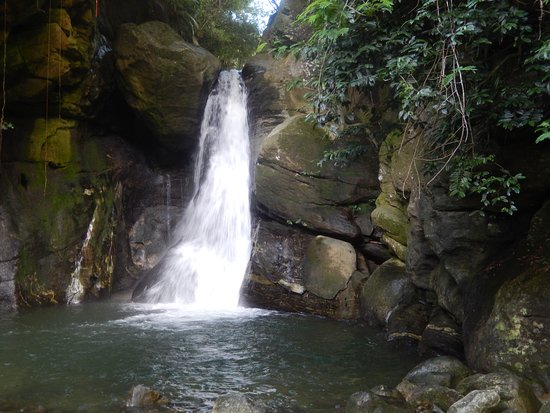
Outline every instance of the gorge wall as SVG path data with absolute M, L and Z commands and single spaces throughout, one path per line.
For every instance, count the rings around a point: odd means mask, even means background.
M 363 319 L 383 329 L 388 339 L 416 344 L 427 352 L 450 354 L 466 359 L 471 367 L 482 372 L 507 368 L 533 379 L 542 392 L 550 390 L 550 288 L 548 282 L 549 194 L 550 144 L 535 145 L 512 139 L 494 142 L 504 168 L 525 174 L 517 216 L 477 215 L 478 200 L 449 198 L 445 177 L 426 188 L 415 173 L 414 147 L 405 135 L 385 90 L 378 90 L 354 115 L 358 125 L 352 138 L 362 142 L 362 153 L 344 165 L 335 165 L 327 155 L 345 148 L 306 119 L 311 112 L 302 88 L 288 86 L 309 73 L 308 64 L 290 55 L 276 58 L 266 52 L 254 56 L 242 69 L 249 91 L 254 167 L 255 243 L 250 269 L 243 286 L 243 304 L 305 312 L 341 319 Z M 6 55 L 5 119 L 14 128 L 2 131 L 0 185 L 0 308 L 12 308 L 91 300 L 127 290 L 160 260 L 189 193 L 190 162 L 204 101 L 221 65 L 212 54 L 185 41 L 170 27 L 171 15 L 161 0 L 102 2 L 96 16 L 95 1 L 83 0 L 48 5 L 46 1 L 8 0 L 3 5 L 8 29 L 3 38 Z M 285 0 L 264 36 L 267 43 L 291 44 L 307 36 L 309 29 L 291 24 L 307 1 Z

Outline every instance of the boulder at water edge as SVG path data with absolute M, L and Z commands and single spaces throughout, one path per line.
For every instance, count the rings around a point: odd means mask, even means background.
M 243 395 L 237 394 L 229 394 L 219 397 L 216 401 L 212 410 L 212 413 L 266 413 L 266 408 L 262 404 Z
M 169 149 L 184 150 L 194 147 L 192 138 L 199 134 L 201 115 L 210 88 L 220 68 L 220 64 L 217 58 L 204 49 L 187 43 L 167 24 L 155 20 L 139 25 L 131 23 L 124 24 L 120 27 L 115 49 L 117 57 L 116 64 L 119 74 L 119 84 L 127 103 L 136 111 L 159 141 Z
M 317 236 L 310 243 L 307 249 L 305 267 L 305 285 L 307 290 L 320 297 L 327 299 L 332 299 L 342 290 L 346 287 L 349 280 L 356 268 L 356 254 L 352 245 L 344 241 L 322 236 Z

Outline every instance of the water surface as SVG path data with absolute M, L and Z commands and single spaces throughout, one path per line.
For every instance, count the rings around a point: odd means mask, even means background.
M 208 412 L 217 396 L 232 392 L 238 392 L 256 396 L 263 400 L 276 412 L 342 412 L 347 399 L 353 392 L 368 389 L 377 384 L 395 385 L 405 373 L 419 361 L 413 351 L 405 352 L 386 342 L 373 330 L 361 323 L 337 322 L 315 317 L 247 309 L 217 313 L 176 307 L 126 304 L 107 302 L 79 306 L 50 308 L 30 311 L 0 318 L 0 411 L 5 411 L 8 406 L 44 406 L 51 412 L 121 412 L 130 387 L 137 384 L 153 387 L 171 399 L 176 410 L 187 412 Z

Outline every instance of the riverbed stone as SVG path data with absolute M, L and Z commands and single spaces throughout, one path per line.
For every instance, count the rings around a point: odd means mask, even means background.
M 428 384 L 424 385 L 415 385 L 412 390 L 405 398 L 408 404 L 414 407 L 417 411 L 421 409 L 433 409 L 431 410 L 439 409 L 446 411 L 457 401 L 462 398 L 461 394 L 455 390 L 447 387 L 435 384 Z
M 400 397 L 384 396 L 376 394 L 371 391 L 366 391 L 364 392 L 358 392 L 353 394 L 348 400 L 346 407 L 346 413 L 369 413 L 373 412 L 396 413 L 413 413 L 414 409 L 406 404 L 404 400 Z
M 115 46 L 116 56 L 116 65 L 119 75 L 119 85 L 127 103 L 144 121 L 147 126 L 162 145 L 171 150 L 188 150 L 193 148 L 200 128 L 201 116 L 206 100 L 207 95 L 220 69 L 220 64 L 217 58 L 204 49 L 185 42 L 171 27 L 164 23 L 156 21 L 151 21 L 139 25 L 128 23 L 121 25 Z
M 217 398 L 212 409 L 212 413 L 265 413 L 267 410 L 263 404 L 244 395 L 240 394 L 227 394 L 229 395 L 224 395 Z
M 498 408 L 502 411 L 506 410 L 529 413 L 538 413 L 541 404 L 534 393 L 533 388 L 524 380 L 511 372 L 505 371 L 497 372 L 485 374 L 474 374 L 463 379 L 457 384 L 456 389 L 461 393 L 466 394 L 476 390 L 493 390 L 497 392 L 500 398 L 500 402 L 498 404 Z
M 345 288 L 350 278 L 356 269 L 356 254 L 352 245 L 347 242 L 323 236 L 317 236 L 310 243 L 306 252 L 306 260 L 304 266 L 304 279 L 306 289 L 314 294 L 326 299 L 331 299 L 335 297 L 337 293 Z
M 474 390 L 449 407 L 447 413 L 486 413 L 492 411 L 492 409 L 498 405 L 500 401 L 499 393 L 495 390 Z

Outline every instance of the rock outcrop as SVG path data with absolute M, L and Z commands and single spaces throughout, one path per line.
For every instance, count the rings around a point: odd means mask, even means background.
M 115 45 L 116 63 L 120 88 L 127 103 L 143 120 L 145 124 L 162 145 L 169 149 L 178 151 L 187 150 L 194 147 L 196 137 L 200 129 L 201 114 L 205 104 L 207 95 L 220 69 L 220 64 L 218 59 L 204 49 L 185 42 L 168 24 L 156 21 L 152 21 L 138 25 L 131 23 L 124 24 L 119 28 L 117 40 Z

